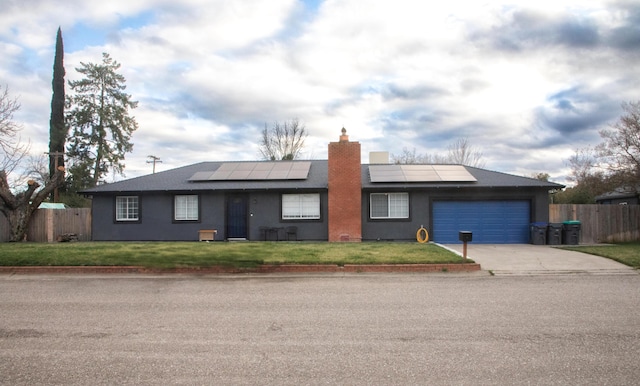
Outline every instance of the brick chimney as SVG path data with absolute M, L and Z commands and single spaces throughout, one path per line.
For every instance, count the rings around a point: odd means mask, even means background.
M 361 147 L 359 142 L 351 142 L 343 127 L 339 142 L 331 142 L 328 146 L 328 229 L 330 242 L 349 241 L 361 241 L 362 224 L 361 203 Z

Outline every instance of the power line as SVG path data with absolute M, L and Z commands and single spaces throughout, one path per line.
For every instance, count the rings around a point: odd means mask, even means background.
M 153 174 L 155 174 L 156 167 L 156 163 L 162 163 L 161 159 L 159 157 L 152 155 L 150 155 L 147 157 L 151 160 L 146 161 L 146 163 L 152 163 L 153 165 Z

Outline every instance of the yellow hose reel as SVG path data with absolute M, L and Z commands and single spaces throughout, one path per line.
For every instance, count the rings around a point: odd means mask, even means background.
M 416 238 L 419 243 L 424 243 L 428 242 L 429 238 L 429 235 L 427 230 L 421 225 L 421 226 L 416 233 Z

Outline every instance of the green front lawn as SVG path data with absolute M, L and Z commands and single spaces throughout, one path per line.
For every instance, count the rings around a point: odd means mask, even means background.
M 640 242 L 634 242 L 630 243 L 623 243 L 611 245 L 582 246 L 568 247 L 563 248 L 590 254 L 606 257 L 632 267 L 640 269 Z
M 263 264 L 407 264 L 453 263 L 472 262 L 434 244 L 420 244 L 416 242 L 365 242 L 361 243 L 293 242 L 121 242 L 77 242 L 75 243 L 4 243 L 0 248 L 0 265 L 5 266 L 139 266 L 159 268 L 225 266 L 240 267 L 253 267 Z

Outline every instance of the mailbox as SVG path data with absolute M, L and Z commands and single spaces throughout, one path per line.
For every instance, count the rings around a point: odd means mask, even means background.
M 471 242 L 472 240 L 472 232 L 470 231 L 459 231 L 459 240 L 466 243 L 467 242 Z

